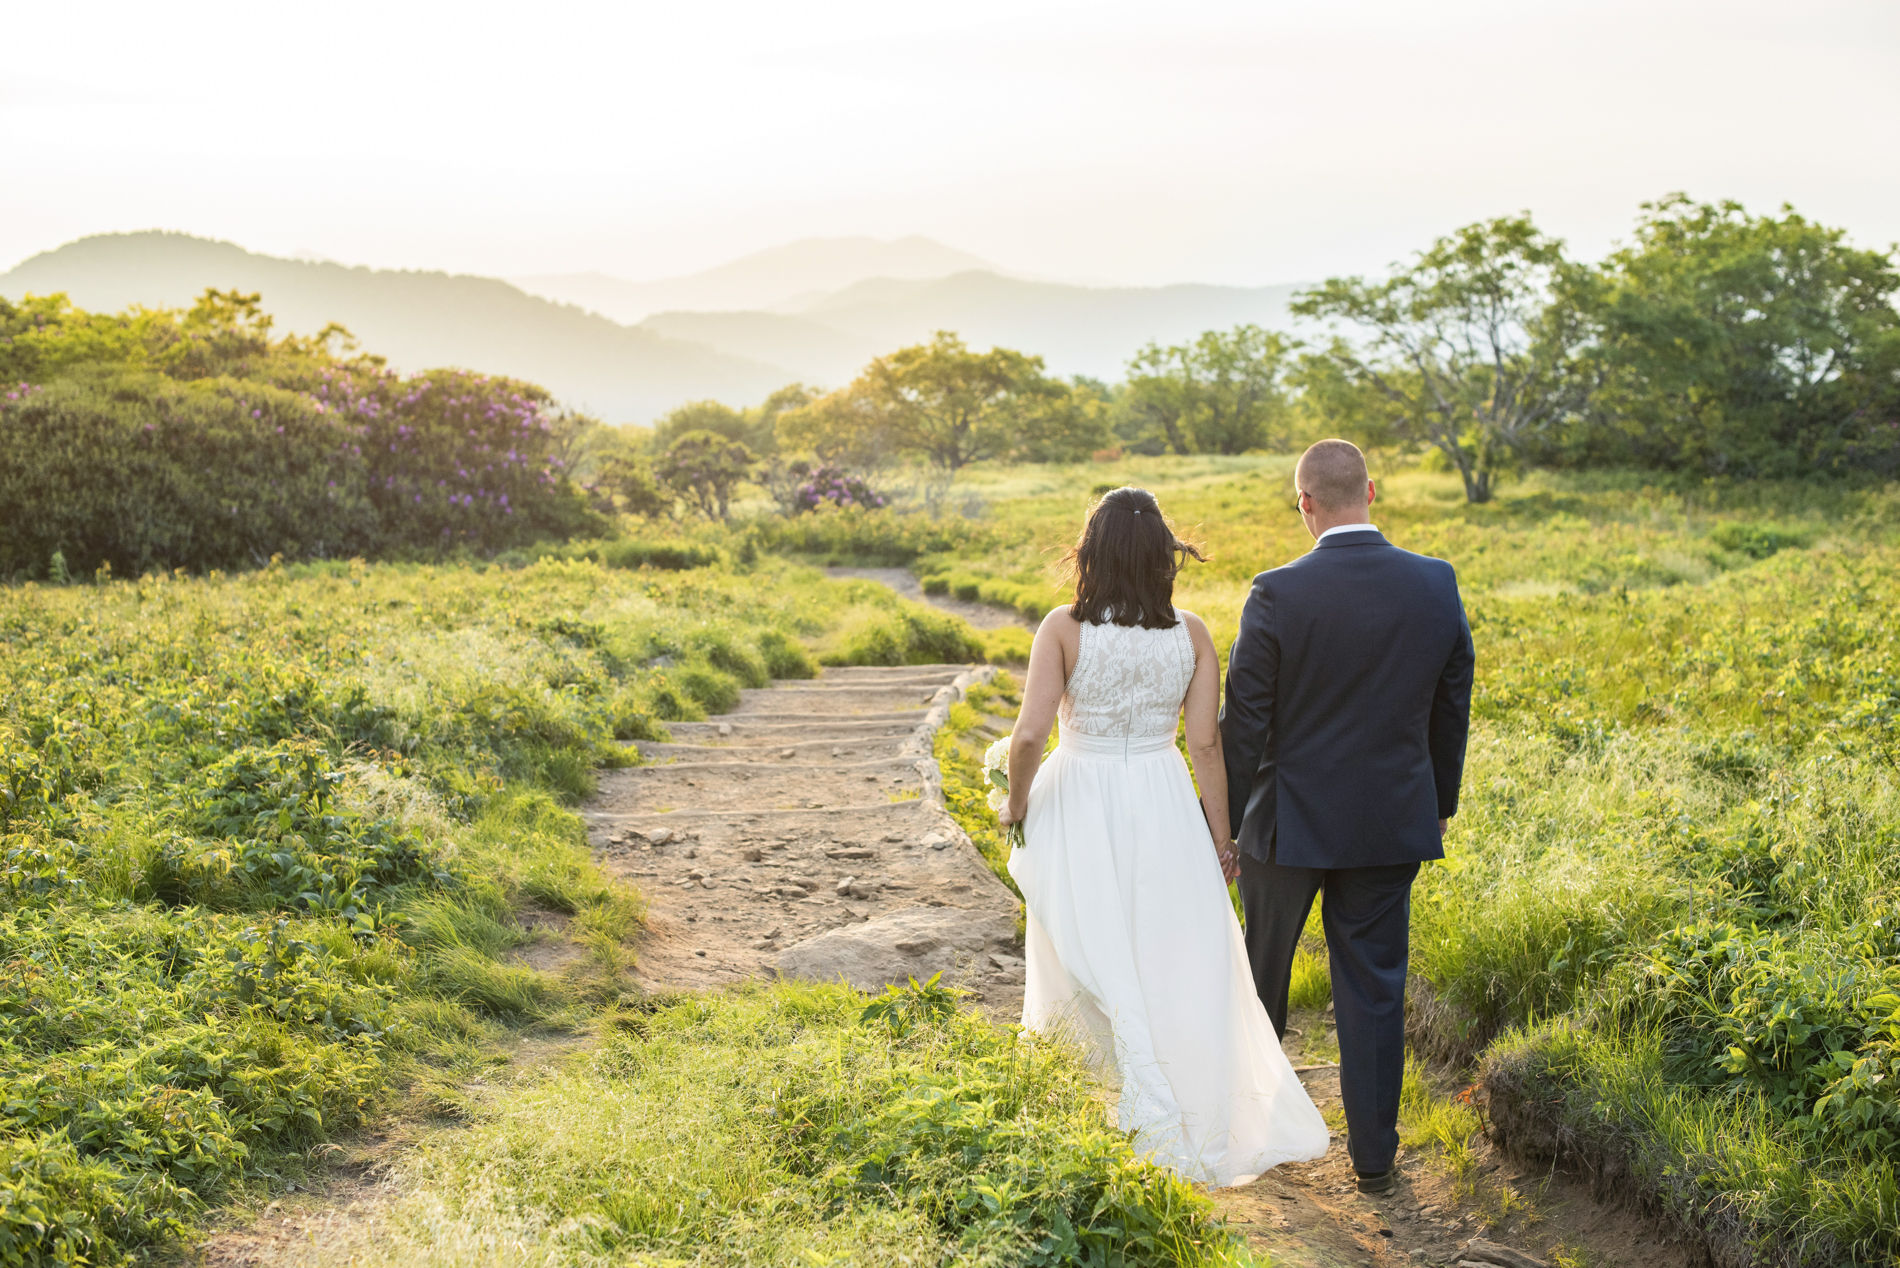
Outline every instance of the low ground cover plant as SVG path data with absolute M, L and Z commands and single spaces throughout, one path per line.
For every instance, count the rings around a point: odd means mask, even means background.
M 404 1166 L 409 1193 L 374 1248 L 379 1263 L 464 1263 L 484 1245 L 515 1245 L 524 1264 L 555 1265 L 624 1262 L 1064 1265 L 1208 1265 L 1239 1260 L 1238 1244 L 1213 1220 L 1211 1203 L 1172 1173 L 1135 1159 L 1125 1136 L 1111 1128 L 1096 1078 L 1067 1046 L 1027 1043 L 956 1005 L 954 993 L 931 983 L 892 989 L 872 1003 L 845 987 L 787 984 L 711 994 L 606 1016 L 609 1040 L 574 1069 L 490 1106 L 467 1130 L 422 1150 Z M 319 1248 L 316 1262 L 343 1264 L 370 1248 L 346 1234 Z

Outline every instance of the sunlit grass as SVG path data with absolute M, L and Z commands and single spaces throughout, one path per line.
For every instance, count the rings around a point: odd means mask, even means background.
M 306 1252 L 306 1263 L 440 1265 L 625 1263 L 959 1265 L 1098 1259 L 1134 1266 L 1237 1263 L 1243 1252 L 1213 1221 L 1210 1204 L 1183 1181 L 1134 1159 L 1124 1138 L 1109 1127 L 1096 1082 L 1078 1056 L 1059 1045 L 1028 1044 L 972 1014 L 911 1014 L 901 1031 L 863 1018 L 864 998 L 842 988 L 787 984 L 680 1001 L 649 1012 L 610 1014 L 605 1045 L 537 1082 L 513 1088 L 472 1107 L 472 1125 L 427 1144 L 400 1164 L 396 1200 L 378 1227 L 339 1228 Z

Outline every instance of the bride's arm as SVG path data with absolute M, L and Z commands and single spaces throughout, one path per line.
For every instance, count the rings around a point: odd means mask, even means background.
M 1028 793 L 1039 768 L 1047 738 L 1054 723 L 1079 640 L 1079 625 L 1066 607 L 1051 611 L 1042 621 L 1033 640 L 1021 706 L 1010 739 L 1009 800 L 998 817 L 1005 825 L 1021 821 L 1026 814 Z
M 1181 616 L 1188 627 L 1197 663 L 1184 702 L 1186 739 L 1194 772 L 1198 780 L 1204 813 L 1225 873 L 1231 880 L 1238 872 L 1230 849 L 1231 828 L 1227 794 L 1227 777 L 1219 724 L 1220 686 L 1218 655 L 1203 621 L 1195 615 L 1183 612 Z

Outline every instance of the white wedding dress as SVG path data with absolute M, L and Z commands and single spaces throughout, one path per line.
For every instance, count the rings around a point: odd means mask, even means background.
M 1196 660 L 1188 629 L 1180 623 L 1169 629 L 1082 624 L 1078 654 L 1060 706 L 1060 745 L 1042 764 L 1029 791 L 1024 845 L 1013 852 L 1008 866 L 1027 902 L 1027 975 L 1023 1022 L 1027 1030 L 1077 1039 L 1120 1076 L 1119 1120 L 1141 1153 L 1190 1177 L 1217 1185 L 1244 1184 L 1279 1163 L 1320 1158 L 1328 1148 L 1328 1128 L 1285 1057 L 1253 986 L 1242 937 L 1185 761 L 1175 746 L 1176 728 Z

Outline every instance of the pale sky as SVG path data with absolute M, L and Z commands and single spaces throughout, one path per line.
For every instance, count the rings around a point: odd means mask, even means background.
M 924 234 L 1017 271 L 1090 281 L 1262 284 L 1378 270 L 1462 223 L 1524 209 L 1587 256 L 1627 233 L 1640 202 L 1679 189 L 1768 211 L 1785 202 L 1875 248 L 1900 241 L 1900 4 L 1893 0 L 1665 0 L 1589 4 L 1560 0 L 1275 0 L 854 2 L 678 0 L 607 3 L 107 3 L 0 0 L 0 127 L 8 157 L 0 204 L 0 269 L 86 233 L 153 228 L 181 229 L 281 255 L 304 250 L 348 263 L 497 274 L 598 270 L 636 279 L 685 273 L 800 237 Z

